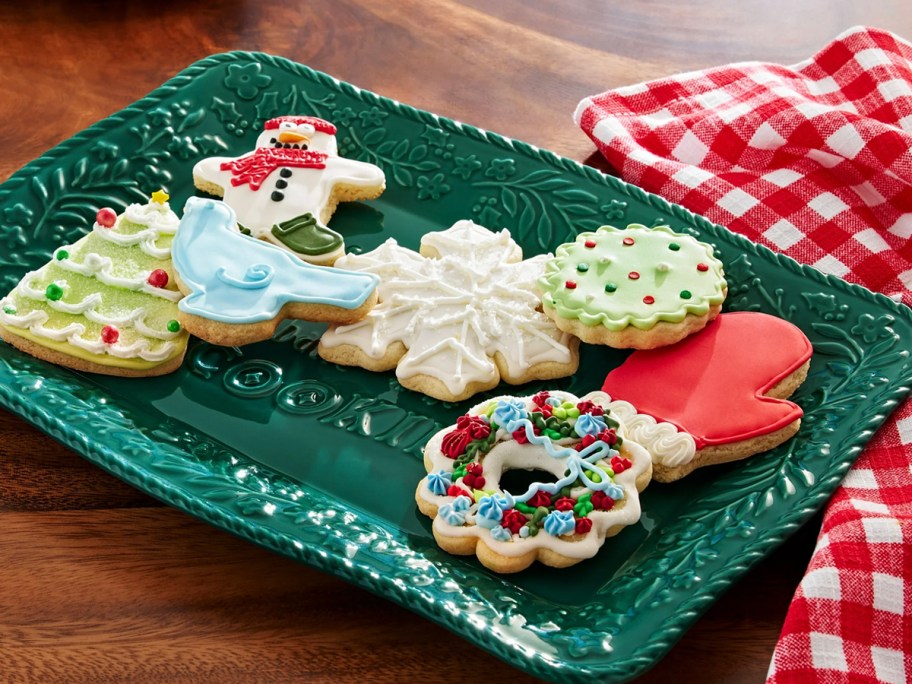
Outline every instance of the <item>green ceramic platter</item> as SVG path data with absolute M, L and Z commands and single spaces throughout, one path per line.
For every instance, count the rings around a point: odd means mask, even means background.
M 822 506 L 872 433 L 909 390 L 912 314 L 892 301 L 774 254 L 634 187 L 537 148 L 399 104 L 282 59 L 260 54 L 230 53 L 201 60 L 134 105 L 86 130 L 26 166 L 0 187 L 0 216 L 6 248 L 0 258 L 0 285 L 7 292 L 26 271 L 46 263 L 53 249 L 87 231 L 99 207 L 122 208 L 164 186 L 178 211 L 193 192 L 190 168 L 201 157 L 249 151 L 264 120 L 279 114 L 316 114 L 337 124 L 341 154 L 381 165 L 389 187 L 377 202 L 341 206 L 331 223 L 353 250 L 370 250 L 390 236 L 415 249 L 421 235 L 467 217 L 491 228 L 508 227 L 528 255 L 544 252 L 604 223 L 664 223 L 714 244 L 725 265 L 730 287 L 726 310 L 766 311 L 798 324 L 815 344 L 810 376 L 795 397 L 806 413 L 799 436 L 774 451 L 736 464 L 705 469 L 673 485 L 652 484 L 642 496 L 643 520 L 607 542 L 597 557 L 563 572 L 537 566 L 517 576 L 497 577 L 472 560 L 439 551 L 412 497 L 424 470 L 420 452 L 427 437 L 492 392 L 459 405 L 441 403 L 400 388 L 393 376 L 325 364 L 314 352 L 321 326 L 296 323 L 282 327 L 274 340 L 237 350 L 193 342 L 182 370 L 162 378 L 132 380 L 83 375 L 49 365 L 0 344 L 0 397 L 5 405 L 93 462 L 149 494 L 255 543 L 324 570 L 416 611 L 516 666 L 543 678 L 567 682 L 626 681 L 653 665 L 721 592 Z M 599 387 L 606 372 L 622 361 L 624 353 L 584 345 L 579 373 L 553 385 L 580 394 Z M 510 393 L 531 393 L 545 386 L 536 382 Z

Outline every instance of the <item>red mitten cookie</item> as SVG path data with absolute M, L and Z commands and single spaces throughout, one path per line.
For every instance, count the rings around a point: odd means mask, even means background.
M 797 326 L 773 316 L 750 311 L 722 314 L 701 332 L 668 347 L 633 352 L 622 365 L 608 374 L 602 389 L 614 399 L 629 402 L 637 413 L 670 423 L 693 437 L 696 452 L 691 456 L 676 450 L 671 458 L 654 457 L 654 478 L 665 483 L 676 480 L 698 467 L 736 460 L 770 449 L 790 438 L 797 432 L 802 414 L 800 406 L 786 400 L 806 378 L 813 346 Z

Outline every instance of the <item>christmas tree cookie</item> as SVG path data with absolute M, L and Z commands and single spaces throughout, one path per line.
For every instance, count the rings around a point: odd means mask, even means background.
M 546 272 L 538 281 L 544 311 L 560 329 L 573 334 L 586 342 L 621 348 L 649 349 L 673 343 L 702 328 L 720 312 L 727 290 L 721 262 L 714 256 L 712 247 L 689 236 L 676 233 L 666 226 L 651 228 L 632 223 L 625 230 L 605 225 L 593 233 L 581 233 L 574 242 L 561 245 L 546 266 Z
M 48 264 L 25 275 L 13 290 L 0 301 L 0 335 L 8 343 L 39 358 L 78 370 L 120 376 L 164 375 L 180 367 L 189 337 L 178 322 L 177 302 L 183 297 L 174 284 L 170 248 L 179 220 L 169 207 L 166 193 L 158 191 L 147 204 L 131 204 L 120 217 L 111 208 L 100 209 L 91 232 L 72 245 L 58 248 Z

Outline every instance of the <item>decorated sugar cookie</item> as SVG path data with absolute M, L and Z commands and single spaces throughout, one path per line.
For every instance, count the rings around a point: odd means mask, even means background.
M 522 251 L 506 230 L 495 233 L 464 219 L 445 231 L 424 234 L 419 253 L 399 246 L 393 238 L 365 255 L 347 255 L 337 262 L 338 267 L 380 275 L 380 302 L 361 322 L 331 326 L 320 340 L 318 351 L 323 359 L 345 365 L 354 365 L 377 371 L 395 369 L 401 385 L 445 401 L 457 401 L 498 385 L 501 380 L 513 384 L 572 375 L 578 364 L 578 339 L 560 331 L 539 309 L 534 283 L 543 272 L 546 255 L 522 261 Z
M 641 443 L 665 443 L 664 449 L 652 446 L 655 480 L 671 482 L 702 466 L 736 460 L 768 450 L 791 438 L 799 429 L 802 409 L 787 399 L 806 378 L 813 346 L 799 328 L 777 317 L 753 312 L 735 312 L 720 315 L 704 329 L 672 346 L 633 352 L 622 365 L 608 373 L 602 389 L 616 401 L 611 409 L 621 417 L 630 437 Z
M 647 349 L 671 344 L 700 329 L 719 313 L 727 292 L 721 262 L 713 256 L 712 247 L 689 236 L 676 233 L 665 225 L 650 229 L 633 223 L 625 229 L 603 226 L 593 233 L 581 233 L 574 242 L 561 245 L 547 265 L 545 274 L 538 281 L 545 313 L 555 321 L 559 328 L 575 335 L 586 342 L 621 348 Z
M 424 460 L 428 475 L 419 483 L 415 498 L 422 513 L 433 518 L 433 534 L 443 550 L 460 555 L 476 555 L 482 564 L 499 573 L 522 571 L 536 560 L 553 567 L 566 567 L 595 555 L 606 539 L 640 518 L 639 492 L 648 484 L 653 464 L 644 447 L 618 436 L 619 425 L 607 408 L 608 397 L 599 391 L 580 398 L 565 392 L 553 391 L 522 398 L 503 396 L 478 404 L 457 420 L 456 424 L 436 433 L 426 446 Z M 545 471 L 552 478 L 534 482 L 524 491 L 506 492 L 499 484 L 504 473 L 514 469 Z
M 254 151 L 236 158 L 214 157 L 201 160 L 193 169 L 194 183 L 198 189 L 223 198 L 235 210 L 241 231 L 289 250 L 302 259 L 312 263 L 330 265 L 345 252 L 342 235 L 326 227 L 339 201 L 374 200 L 385 188 L 384 172 L 375 165 L 338 156 L 334 125 L 320 118 L 307 116 L 283 116 L 266 121 Z
M 187 202 L 172 249 L 178 288 L 188 296 L 179 303 L 179 320 L 192 334 L 215 344 L 235 346 L 270 338 L 281 320 L 290 318 L 314 321 L 351 322 L 363 318 L 377 300 L 377 276 L 367 273 L 355 273 L 306 263 L 285 250 L 235 231 L 235 213 L 225 202 L 191 197 Z
M 172 240 L 179 218 L 170 210 L 165 192 L 155 192 L 149 204 L 131 204 L 120 217 L 111 208 L 100 209 L 91 232 L 73 244 L 56 249 L 51 261 L 36 271 L 28 273 L 0 303 L 0 334 L 8 343 L 39 358 L 78 370 L 113 375 L 132 376 L 161 375 L 175 370 L 181 363 L 187 346 L 187 334 L 179 323 L 177 303 L 182 296 L 174 284 L 171 257 Z

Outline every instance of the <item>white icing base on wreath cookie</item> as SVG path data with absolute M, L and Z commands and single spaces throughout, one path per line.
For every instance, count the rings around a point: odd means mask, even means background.
M 544 549 L 571 560 L 564 565 L 594 556 L 603 543 L 610 529 L 635 523 L 641 515 L 637 482 L 652 469 L 650 455 L 644 447 L 628 439 L 617 445 L 609 444 L 615 433 L 622 434 L 623 427 L 608 427 L 616 417 L 607 410 L 609 397 L 602 392 L 593 392 L 580 399 L 567 392 L 553 391 L 529 397 L 497 397 L 473 407 L 458 423 L 435 434 L 425 448 L 425 465 L 429 475 L 422 480 L 417 492 L 419 506 L 426 512 L 436 509 L 433 525 L 436 536 L 451 538 L 474 537 L 498 555 L 514 558 Z M 548 445 L 517 442 L 515 433 L 498 424 L 498 419 L 513 427 L 528 423 L 529 431 L 537 429 L 532 420 L 542 420 L 543 402 L 564 407 L 583 407 L 586 417 L 560 416 L 554 424 L 574 430 L 568 435 L 552 440 L 543 429 L 536 437 L 548 439 Z M 548 515 L 539 520 L 534 536 L 522 531 L 535 525 L 532 517 L 515 533 L 491 520 L 492 500 L 502 508 L 500 521 L 506 524 L 508 514 L 519 520 L 513 510 L 523 513 L 518 506 L 534 502 L 541 491 L 549 494 Z M 490 440 L 490 433 L 463 444 L 460 434 L 484 433 L 484 421 L 496 429 L 493 443 L 480 455 L 476 452 L 468 464 L 480 463 L 481 473 L 471 476 L 474 483 L 479 475 L 484 479 L 483 487 L 476 489 L 466 484 L 469 474 L 453 478 L 455 464 L 468 456 L 471 446 Z M 498 486 L 503 473 L 513 469 L 540 470 L 552 474 L 558 483 L 533 483 L 527 492 L 505 492 Z M 615 501 L 609 510 L 558 510 L 557 502 L 567 498 L 578 504 L 592 499 L 595 490 Z M 587 459 L 601 469 L 609 468 L 612 459 L 629 459 L 622 471 L 598 481 L 589 481 L 588 475 L 600 472 L 585 466 Z M 591 520 L 591 528 L 583 533 L 570 529 L 561 534 L 552 533 L 560 526 L 547 524 L 553 513 L 556 521 L 571 525 L 583 518 Z M 559 488 L 560 480 L 569 479 L 578 465 L 585 476 Z M 589 445 L 580 452 L 574 449 L 586 439 L 588 434 Z M 465 494 L 457 496 L 454 487 L 473 495 L 471 503 Z M 554 488 L 556 493 L 544 492 L 548 486 Z M 604 409 L 608 415 L 596 415 Z M 584 410 L 596 407 L 590 414 Z M 451 456 L 461 449 L 460 456 Z

